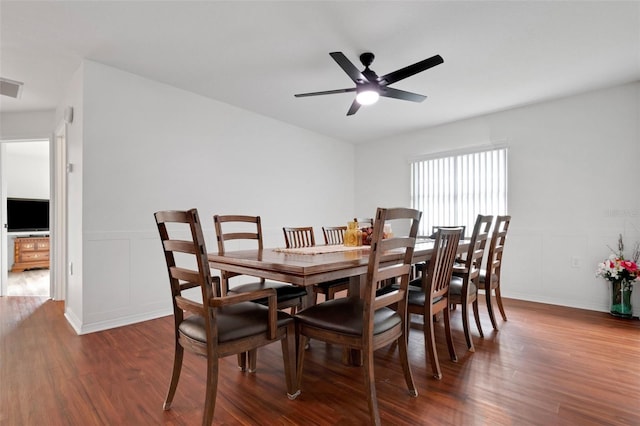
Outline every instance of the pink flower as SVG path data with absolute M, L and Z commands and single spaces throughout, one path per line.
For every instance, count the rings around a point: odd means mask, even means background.
M 621 262 L 623 268 L 632 273 L 637 272 L 638 270 L 638 268 L 635 262 L 631 261 L 627 261 L 625 260 Z

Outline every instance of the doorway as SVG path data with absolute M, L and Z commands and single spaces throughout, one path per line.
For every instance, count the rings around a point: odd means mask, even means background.
M 49 267 L 49 260 L 51 251 L 49 243 L 50 218 L 51 180 L 50 165 L 52 164 L 50 154 L 51 147 L 49 139 L 2 141 L 0 156 L 1 165 L 0 188 L 0 199 L 2 203 L 2 233 L 0 253 L 2 259 L 1 294 L 15 296 L 38 296 L 51 297 L 51 275 Z M 39 207 L 34 209 L 31 205 L 46 205 L 44 213 L 36 214 L 36 210 L 43 210 Z M 27 210 L 18 210 L 26 206 Z

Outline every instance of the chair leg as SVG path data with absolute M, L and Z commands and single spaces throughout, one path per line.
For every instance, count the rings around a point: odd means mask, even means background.
M 398 339 L 394 342 L 398 344 L 400 360 L 408 390 L 410 395 L 414 397 L 418 395 L 413 378 L 408 357 L 408 339 L 405 334 Z
M 248 353 L 244 352 L 243 353 L 239 353 L 237 354 L 237 358 L 238 368 L 243 372 L 247 370 L 247 354 Z
M 449 310 L 446 306 L 443 311 L 444 323 L 446 337 L 450 358 L 452 361 L 457 362 L 457 355 L 455 351 L 455 347 L 453 342 L 450 324 L 450 314 Z
M 499 310 L 504 321 L 507 321 L 506 313 L 505 313 L 502 301 L 499 283 L 498 285 L 495 289 L 496 300 Z
M 472 303 L 472 307 L 476 324 L 481 338 L 485 337 L 484 336 L 480 320 L 479 313 L 478 301 L 477 294 L 475 299 Z
M 468 304 L 463 298 L 462 305 L 462 311 L 463 329 L 467 346 L 470 352 L 475 352 L 475 350 L 472 339 L 470 334 L 469 317 L 468 308 Z
M 257 369 L 257 349 L 253 349 L 247 352 L 247 372 L 251 373 L 255 373 Z
M 442 378 L 442 375 L 439 363 L 436 347 L 435 337 L 434 332 L 434 320 L 428 321 L 424 321 L 423 327 L 424 339 L 426 348 L 432 368 L 433 373 L 433 377 L 439 380 Z M 426 312 L 424 318 L 430 318 L 433 316 L 428 312 Z
M 374 360 L 372 347 L 367 350 L 363 350 L 364 363 L 364 373 L 365 391 L 371 419 L 371 423 L 377 426 L 381 426 L 375 386 L 374 369 Z M 405 340 L 405 336 L 401 336 L 401 340 Z M 406 345 L 406 341 L 398 343 Z
M 203 418 L 203 426 L 210 426 L 213 421 L 215 406 L 217 391 L 218 369 L 218 360 L 217 356 L 208 355 L 207 364 L 207 378 L 205 398 L 205 404 Z
M 305 347 L 307 343 L 308 338 L 300 333 L 298 329 L 296 333 L 298 341 L 297 356 L 297 364 L 296 377 L 297 383 L 296 387 L 300 392 L 301 387 L 303 372 L 303 368 L 305 352 Z
M 184 353 L 184 349 L 176 340 L 175 345 L 174 363 L 173 367 L 172 376 L 169 388 L 163 407 L 164 410 L 169 410 L 171 406 L 173 398 L 174 398 L 180 376 Z
M 282 351 L 283 357 L 288 398 L 292 400 L 296 398 L 300 393 L 296 377 L 296 349 L 295 326 L 294 322 L 291 322 L 287 327 L 287 334 L 281 341 Z
M 490 288 L 485 290 L 485 295 L 487 308 L 492 325 L 494 330 L 498 331 L 498 326 L 496 321 L 492 302 L 491 290 Z

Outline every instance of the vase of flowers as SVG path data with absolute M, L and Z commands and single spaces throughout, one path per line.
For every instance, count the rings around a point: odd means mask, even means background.
M 611 283 L 611 298 L 610 313 L 615 316 L 619 317 L 628 318 L 632 318 L 632 308 L 631 301 L 632 285 L 640 279 L 640 273 L 638 270 L 638 261 L 640 257 L 640 244 L 636 243 L 630 260 L 625 259 L 623 252 L 624 250 L 622 235 L 620 235 L 618 241 L 618 250 L 612 252 L 608 259 L 598 265 L 597 276 L 602 277 Z

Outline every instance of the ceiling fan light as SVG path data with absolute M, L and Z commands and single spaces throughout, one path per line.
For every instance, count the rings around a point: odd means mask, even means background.
M 369 105 L 373 104 L 377 102 L 379 98 L 379 94 L 377 91 L 373 90 L 366 90 L 359 92 L 356 97 L 356 101 L 361 105 Z

